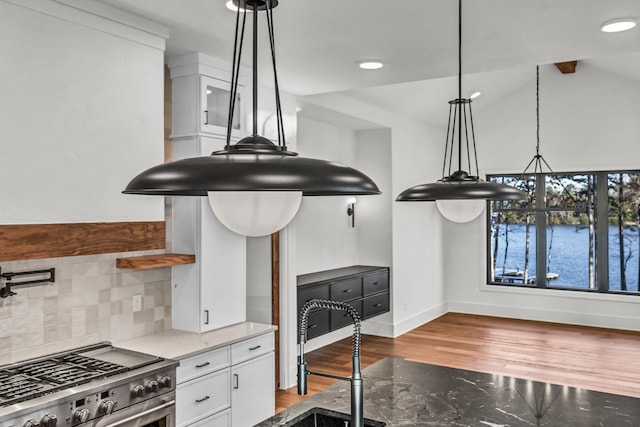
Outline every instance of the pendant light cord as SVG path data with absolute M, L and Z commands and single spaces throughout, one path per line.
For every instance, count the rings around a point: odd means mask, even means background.
M 466 154 L 467 166 L 469 171 L 468 178 L 475 181 L 479 180 L 479 171 L 473 119 L 471 108 L 472 99 L 464 99 L 462 96 L 462 0 L 458 0 L 458 98 L 449 102 L 450 106 L 446 140 L 445 155 L 442 171 L 443 180 L 445 180 L 445 171 L 447 168 L 447 156 L 448 158 L 448 177 L 452 177 L 452 170 L 454 150 L 456 135 L 456 122 L 457 120 L 458 171 L 462 171 L 463 152 L 462 154 L 462 139 L 464 134 L 466 145 Z M 472 169 L 471 150 L 473 150 L 473 154 L 475 166 L 475 171 Z M 448 145 L 451 140 L 451 146 Z
M 246 18 L 246 10 L 243 11 L 243 17 L 241 31 L 240 28 L 240 8 L 237 8 L 235 30 L 232 65 L 231 86 L 231 91 L 229 101 L 229 110 L 227 126 L 226 145 L 225 149 L 229 149 L 231 144 L 231 135 L 235 110 L 235 102 L 237 95 L 239 71 L 244 37 Z
M 252 121 L 252 130 L 253 136 L 257 136 L 258 131 L 257 118 L 258 92 L 258 81 L 257 77 L 258 71 L 258 45 L 257 47 L 258 39 L 258 13 L 257 2 L 254 2 L 253 7 L 253 45 L 252 58 L 253 62 L 252 81 L 253 102 Z
M 458 113 L 458 169 L 461 170 L 462 154 L 462 112 L 464 105 L 462 102 L 462 0 L 458 0 L 458 5 L 458 75 L 458 99 L 457 103 Z M 467 153 L 468 151 L 468 144 L 467 146 Z
M 540 148 L 540 115 L 539 110 L 540 106 L 539 87 L 539 67 L 537 64 L 536 69 L 536 138 L 537 142 L 536 149 L 536 156 L 539 156 Z
M 267 7 L 266 9 L 269 38 L 274 78 L 275 97 L 276 107 L 276 117 L 277 127 L 278 143 L 282 148 L 282 150 L 286 151 L 286 143 L 285 138 L 280 96 L 276 62 L 275 43 L 272 2 L 271 0 L 267 0 Z
M 537 64 L 536 69 L 536 152 L 532 159 L 526 167 L 522 174 L 523 180 L 531 165 L 534 165 L 533 174 L 543 173 L 543 164 L 551 174 L 555 174 L 551 167 L 540 153 L 540 95 L 539 88 L 540 84 L 539 71 L 539 67 Z
M 225 149 L 229 149 L 231 145 L 231 136 L 239 81 L 239 77 L 246 22 L 247 9 L 237 6 L 231 79 L 231 90 L 229 102 L 229 112 L 227 126 L 226 145 Z M 267 18 L 267 23 L 274 78 L 277 135 L 278 145 L 281 150 L 286 151 L 286 145 L 277 71 L 275 52 L 275 43 L 272 0 L 266 0 L 265 10 Z M 258 2 L 254 2 L 253 7 L 253 53 L 252 58 L 253 62 L 252 81 L 252 130 L 253 136 L 258 136 L 258 119 L 257 115 L 258 95 L 258 51 L 257 47 L 258 41 Z M 241 12 L 243 17 L 240 25 L 240 16 Z

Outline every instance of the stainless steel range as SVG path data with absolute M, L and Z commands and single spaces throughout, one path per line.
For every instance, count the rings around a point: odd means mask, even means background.
M 175 427 L 175 375 L 178 362 L 114 347 L 109 343 L 97 344 L 5 366 L 0 366 L 0 427 L 71 427 L 75 426 L 116 427 Z

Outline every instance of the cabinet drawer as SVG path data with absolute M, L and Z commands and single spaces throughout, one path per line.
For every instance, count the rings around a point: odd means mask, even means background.
M 318 299 L 329 300 L 329 285 L 324 285 L 322 286 L 317 286 L 312 288 L 306 289 L 298 290 L 297 294 L 297 298 L 298 314 L 306 302 L 312 299 Z
M 269 333 L 230 345 L 231 346 L 231 356 L 232 364 L 234 365 L 258 356 L 274 351 L 274 337 L 273 333 Z
M 221 369 L 230 366 L 230 354 L 229 347 L 226 346 L 221 348 L 203 353 L 180 361 L 180 364 L 177 369 L 177 382 L 181 383 L 189 380 Z
M 347 312 L 343 311 L 335 310 L 330 311 L 331 325 L 331 330 L 333 331 L 341 328 L 348 325 L 354 325 L 351 316 Z M 359 300 L 348 302 L 358 313 L 361 319 L 362 317 L 362 302 L 363 301 Z
M 387 292 L 385 293 L 379 294 L 368 297 L 362 300 L 363 308 L 363 320 L 379 314 L 389 311 L 389 293 Z
M 389 276 L 387 271 L 371 274 L 363 277 L 363 292 L 364 296 L 366 296 L 380 292 L 387 291 L 389 290 Z
M 337 281 L 330 283 L 330 296 L 333 301 L 346 301 L 361 298 L 362 296 L 362 284 L 361 277 L 346 279 Z
M 230 407 L 230 369 L 226 368 L 221 370 L 178 385 L 176 389 L 176 423 L 178 427 L 187 425 L 191 423 L 214 414 Z
M 322 309 L 322 310 L 311 312 L 308 317 L 307 339 L 311 339 L 326 333 L 330 332 L 330 312 L 326 309 Z M 300 332 L 298 328 L 298 338 L 299 340 L 299 332 Z M 298 327 L 299 329 L 299 320 L 298 322 Z
M 232 410 L 228 409 L 224 411 L 201 420 L 189 425 L 189 427 L 231 427 L 231 411 Z

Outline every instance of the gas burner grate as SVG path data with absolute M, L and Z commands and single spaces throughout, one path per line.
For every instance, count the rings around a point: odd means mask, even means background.
M 81 384 L 92 379 L 104 377 L 127 371 L 126 367 L 120 365 L 83 356 L 71 353 L 67 355 L 32 363 L 21 367 L 20 372 L 38 379 L 58 384 Z
M 16 365 L 0 370 L 0 407 L 28 400 L 73 386 L 79 385 L 128 371 L 130 368 L 118 364 L 97 359 L 71 352 L 65 354 L 54 356 L 41 360 L 34 360 L 27 363 Z
M 44 392 L 48 389 L 53 388 L 50 384 L 34 381 L 34 379 L 22 374 L 15 374 L 5 371 L 0 373 L 0 403 L 6 400 L 11 400 Z

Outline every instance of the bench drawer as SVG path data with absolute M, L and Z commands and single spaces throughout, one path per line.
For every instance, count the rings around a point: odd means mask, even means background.
M 389 293 L 385 293 L 379 294 L 364 298 L 362 301 L 363 305 L 363 320 L 373 316 L 389 311 L 390 306 L 390 302 Z

